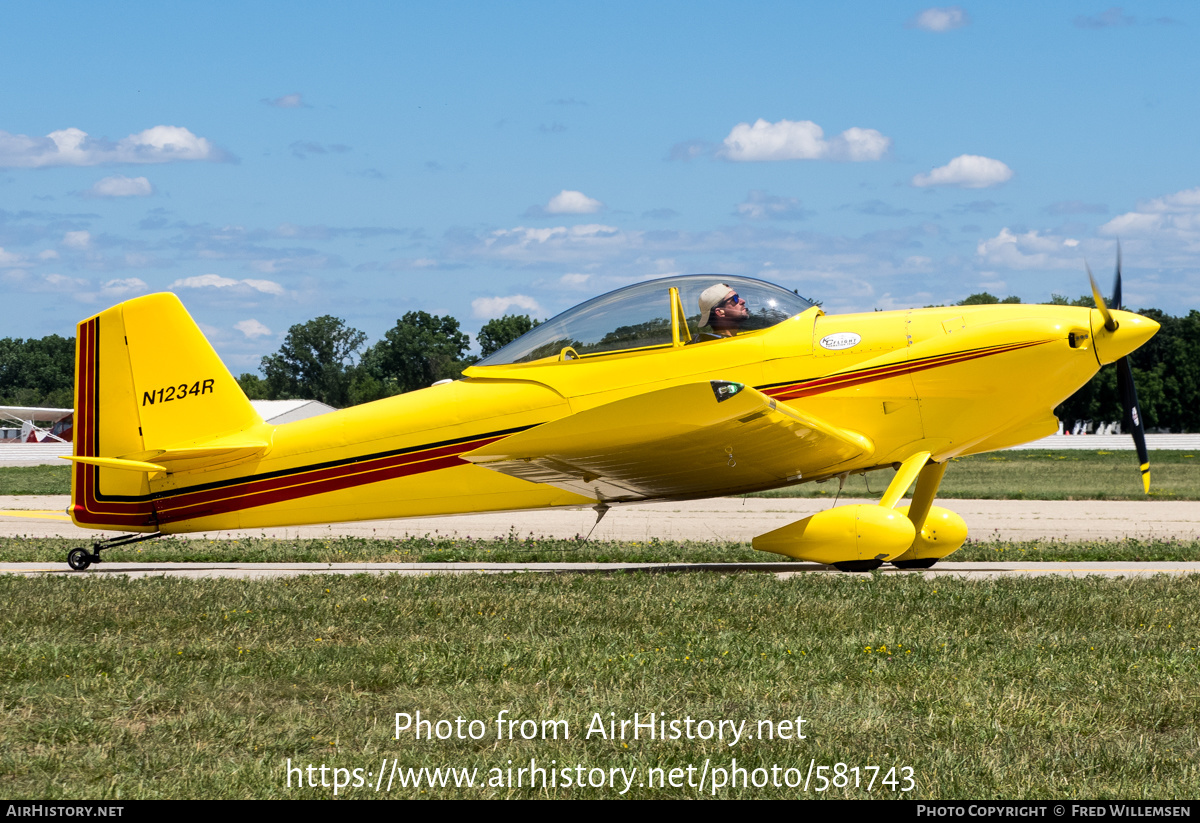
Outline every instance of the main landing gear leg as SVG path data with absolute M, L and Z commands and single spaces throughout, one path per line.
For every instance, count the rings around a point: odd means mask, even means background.
M 71 569 L 79 571 L 86 570 L 90 565 L 100 563 L 101 559 L 100 552 L 107 549 L 125 546 L 163 536 L 161 531 L 149 534 L 138 534 L 126 535 L 102 540 L 98 540 L 93 543 L 91 552 L 84 548 L 77 548 L 70 551 L 67 556 L 67 563 Z
M 946 462 L 941 463 L 929 462 L 921 469 L 908 511 L 908 516 L 913 523 L 918 536 L 921 534 L 937 491 L 948 466 Z M 895 568 L 904 570 L 927 569 L 935 565 L 940 557 L 890 561 Z

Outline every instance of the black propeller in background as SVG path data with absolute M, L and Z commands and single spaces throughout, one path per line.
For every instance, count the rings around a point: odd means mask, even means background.
M 1137 452 L 1144 489 L 1148 494 L 1150 486 L 1150 471 L 1143 422 L 1128 354 L 1117 361 L 1118 386 L 1125 414 L 1125 420 L 1129 425 Z M 1095 279 L 1085 262 L 1096 306 L 1103 318 L 1105 329 L 1110 332 L 1116 331 L 1119 324 L 1105 303 Z M 1116 310 L 1121 310 L 1122 291 L 1121 276 L 1121 253 L 1118 245 L 1114 287 L 1112 301 Z

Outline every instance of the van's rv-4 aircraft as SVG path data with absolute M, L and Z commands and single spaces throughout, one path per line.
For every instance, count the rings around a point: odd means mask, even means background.
M 277 427 L 264 423 L 174 294 L 156 294 L 124 302 L 78 324 L 71 517 L 80 527 L 131 533 L 70 551 L 67 563 L 78 571 L 100 561 L 100 551 L 166 534 L 493 511 L 592 506 L 601 517 L 614 504 L 732 495 L 892 468 L 895 475 L 877 505 L 839 505 L 755 538 L 753 547 L 854 572 L 889 563 L 901 568 L 926 568 L 962 546 L 968 531 L 961 516 L 932 504 L 949 459 L 1021 444 L 1057 431 L 1053 410 L 1106 364 L 1117 362 L 1148 492 L 1148 461 L 1127 356 L 1152 336 L 1159 324 L 1120 309 L 1120 262 L 1111 310 L 1092 281 L 1097 309 L 1051 305 L 978 305 L 827 316 L 819 307 L 781 287 L 738 276 L 692 275 L 648 281 L 597 297 L 552 319 L 464 372 L 462 379 Z M 750 314 L 735 337 L 702 334 L 699 296 L 715 284 L 725 284 Z M 910 505 L 898 505 L 915 480 Z

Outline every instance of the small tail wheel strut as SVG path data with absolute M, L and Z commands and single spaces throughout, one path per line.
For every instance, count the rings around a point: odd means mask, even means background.
M 70 568 L 77 571 L 83 571 L 93 564 L 101 563 L 100 551 L 123 546 L 164 536 L 160 531 L 148 534 L 133 534 L 95 541 L 90 552 L 84 548 L 71 549 L 67 556 L 67 563 Z

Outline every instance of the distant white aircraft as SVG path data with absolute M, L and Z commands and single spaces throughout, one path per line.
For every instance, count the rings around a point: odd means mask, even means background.
M 72 443 L 74 409 L 31 407 L 0 406 L 0 421 L 18 424 L 21 428 L 0 427 L 0 442 L 23 443 L 49 443 L 53 442 Z M 279 401 L 251 401 L 252 405 L 264 421 L 280 424 L 334 411 L 332 407 L 314 400 L 283 400 Z M 36 424 L 49 424 L 48 428 Z
M 0 406 L 0 420 L 20 424 L 19 435 L 7 436 L 3 439 L 23 442 L 57 442 L 70 443 L 72 439 L 74 409 L 31 407 Z M 50 427 L 44 428 L 36 423 L 49 423 Z M 3 432 L 17 432 L 16 429 L 5 428 Z

